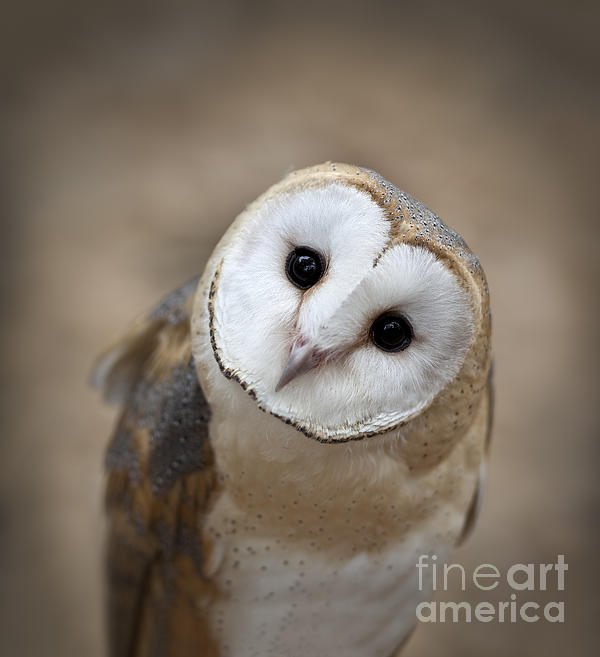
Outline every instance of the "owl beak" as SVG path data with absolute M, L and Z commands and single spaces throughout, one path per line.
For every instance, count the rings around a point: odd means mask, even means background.
M 295 343 L 292 348 L 288 359 L 275 389 L 276 393 L 297 377 L 309 371 L 324 359 L 323 354 L 317 351 L 311 344 L 303 343 Z

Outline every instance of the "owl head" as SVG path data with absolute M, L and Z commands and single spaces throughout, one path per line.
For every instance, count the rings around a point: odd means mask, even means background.
M 430 210 L 371 171 L 349 165 L 329 163 L 294 172 L 266 192 L 237 218 L 216 248 L 196 297 L 193 324 L 195 358 L 202 377 L 210 379 L 206 369 L 219 373 L 220 383 L 244 390 L 259 408 L 317 441 L 334 443 L 365 439 L 402 430 L 404 436 L 418 424 L 421 432 L 436 432 L 438 442 L 470 422 L 486 380 L 489 363 L 490 318 L 487 286 L 479 262 L 459 235 L 444 225 Z M 206 365 L 206 349 L 210 349 L 210 365 Z

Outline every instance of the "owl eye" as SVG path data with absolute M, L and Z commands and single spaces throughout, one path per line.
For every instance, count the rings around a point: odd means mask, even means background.
M 404 351 L 410 344 L 413 337 L 413 333 L 412 328 L 408 320 L 401 315 L 393 313 L 384 313 L 375 320 L 370 329 L 370 336 L 373 343 L 379 348 L 385 351 L 391 352 Z
M 323 262 L 319 253 L 307 247 L 297 247 L 288 254 L 286 262 L 286 274 L 289 280 L 297 287 L 304 290 L 309 288 L 316 284 L 322 276 L 323 272 Z

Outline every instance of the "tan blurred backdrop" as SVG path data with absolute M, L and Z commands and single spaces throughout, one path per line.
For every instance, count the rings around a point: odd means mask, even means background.
M 158 2 L 150 9 L 125 3 L 23 2 L 3 11 L 2 198 L 2 390 L 3 430 L 0 458 L 0 655 L 100 656 L 103 651 L 101 610 L 102 456 L 114 415 L 85 384 L 92 358 L 109 339 L 165 292 L 200 270 L 215 242 L 240 209 L 290 169 L 332 159 L 370 166 L 430 206 L 465 237 L 486 268 L 493 297 L 498 408 L 487 495 L 476 533 L 454 556 L 464 564 L 554 561 L 561 552 L 569 563 L 565 592 L 527 597 L 566 600 L 566 623 L 422 625 L 407 647 L 406 656 L 593 655 L 598 631 L 597 327 L 598 239 L 598 13 L 593 2 L 474 2 L 404 3 Z M 477 600 L 474 588 L 448 592 L 448 599 Z M 508 599 L 507 587 L 481 599 Z

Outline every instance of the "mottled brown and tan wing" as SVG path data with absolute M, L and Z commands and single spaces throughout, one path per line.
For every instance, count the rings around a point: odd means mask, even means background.
M 136 324 L 125 338 L 103 356 L 96 371 L 95 382 L 103 387 L 108 398 L 122 402 L 123 410 L 106 455 L 107 480 L 106 503 L 108 519 L 107 561 L 109 654 L 113 657 L 138 657 L 154 655 L 214 655 L 215 651 L 203 615 L 213 596 L 210 580 L 205 577 L 204 566 L 208 546 L 204 545 L 201 536 L 201 518 L 206 511 L 215 483 L 212 451 L 208 437 L 209 409 L 199 384 L 192 359 L 190 335 L 190 311 L 198 278 L 169 295 L 147 317 Z
M 475 492 L 467 513 L 461 534 L 457 542 L 457 546 L 463 544 L 472 533 L 482 505 L 485 485 L 486 463 L 490 448 L 493 422 L 494 398 L 493 367 L 493 363 L 488 375 L 486 388 L 481 400 L 479 410 L 473 424 L 472 430 L 477 431 L 481 434 L 485 443 L 485 453 L 481 463 Z

